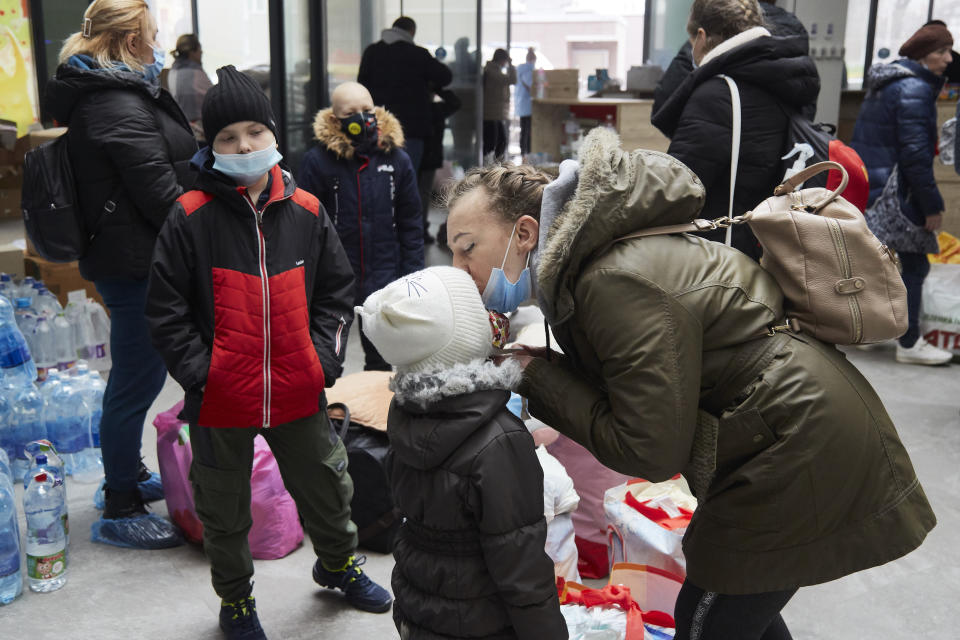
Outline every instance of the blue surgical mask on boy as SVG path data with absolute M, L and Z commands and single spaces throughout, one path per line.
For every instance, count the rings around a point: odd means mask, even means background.
M 513 237 L 516 232 L 516 225 L 515 223 L 501 267 L 491 269 L 491 273 L 482 295 L 482 301 L 487 309 L 505 314 L 515 311 L 520 304 L 532 296 L 532 284 L 529 266 L 529 254 L 524 268 L 516 282 L 510 282 L 503 269 L 512 244 Z
M 222 173 L 233 179 L 238 185 L 247 186 L 254 184 L 282 160 L 283 156 L 274 145 L 262 150 L 245 154 L 219 154 L 213 150 L 214 160 L 213 169 Z
M 164 67 L 165 61 L 165 52 L 159 47 L 155 45 L 153 46 L 154 62 L 144 67 L 143 75 L 148 82 L 157 82 Z

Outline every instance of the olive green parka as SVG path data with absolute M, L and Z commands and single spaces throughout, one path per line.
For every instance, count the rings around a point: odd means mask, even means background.
M 535 262 L 540 304 L 565 355 L 560 360 L 533 359 L 518 390 L 529 399 L 530 413 L 582 444 L 611 469 L 657 482 L 683 472 L 690 479 L 692 450 L 704 447 L 702 419 L 713 419 L 715 439 L 706 443 L 716 468 L 683 540 L 689 580 L 703 589 L 730 595 L 785 590 L 832 580 L 897 558 L 918 547 L 937 522 L 894 426 L 876 392 L 839 350 L 800 333 L 757 338 L 784 317 L 782 292 L 773 278 L 751 259 L 723 245 L 683 234 L 613 241 L 641 229 L 694 220 L 704 201 L 703 185 L 685 165 L 664 154 L 648 151 L 623 152 L 614 133 L 598 129 L 584 141 L 575 192 L 552 218 L 545 215 Z M 769 348 L 770 356 L 723 406 L 704 412 L 704 400 L 721 385 L 743 375 L 741 360 L 759 347 Z

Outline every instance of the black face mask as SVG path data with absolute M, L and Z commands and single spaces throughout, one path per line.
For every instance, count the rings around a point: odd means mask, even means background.
M 350 140 L 352 145 L 359 150 L 370 150 L 376 146 L 378 139 L 378 125 L 376 117 L 373 112 L 366 111 L 353 114 L 346 118 L 340 118 L 341 126 L 341 131 L 346 134 Z

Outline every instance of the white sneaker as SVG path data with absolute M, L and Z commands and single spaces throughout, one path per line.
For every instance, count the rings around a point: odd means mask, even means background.
M 898 344 L 896 350 L 896 361 L 902 363 L 929 365 L 940 365 L 945 364 L 951 361 L 953 356 L 951 352 L 941 349 L 930 344 L 921 336 L 912 348 L 904 348 Z

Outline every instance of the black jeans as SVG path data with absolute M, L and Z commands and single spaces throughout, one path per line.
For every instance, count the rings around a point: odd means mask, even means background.
M 145 315 L 147 280 L 98 280 L 95 285 L 110 312 L 112 369 L 105 389 L 101 427 L 101 444 L 106 486 L 115 491 L 133 491 L 137 486 L 144 423 L 148 410 L 163 388 L 167 373 L 163 360 L 152 344 Z
M 727 595 L 704 591 L 686 580 L 681 588 L 675 608 L 676 631 L 675 640 L 793 640 L 781 616 L 780 612 L 797 590 L 744 595 Z
M 930 270 L 929 258 L 926 254 L 902 253 L 897 253 L 902 263 L 902 278 L 907 290 L 908 318 L 908 330 L 899 340 L 900 346 L 907 348 L 913 347 L 920 336 L 919 319 L 921 308 L 923 283 Z
M 525 156 L 529 154 L 531 150 L 531 141 L 532 137 L 531 133 L 532 121 L 532 116 L 522 116 L 520 119 L 520 144 L 521 154 Z
M 496 162 L 503 161 L 507 143 L 507 133 L 504 121 L 498 120 L 483 120 L 483 152 L 484 156 L 493 151 Z

